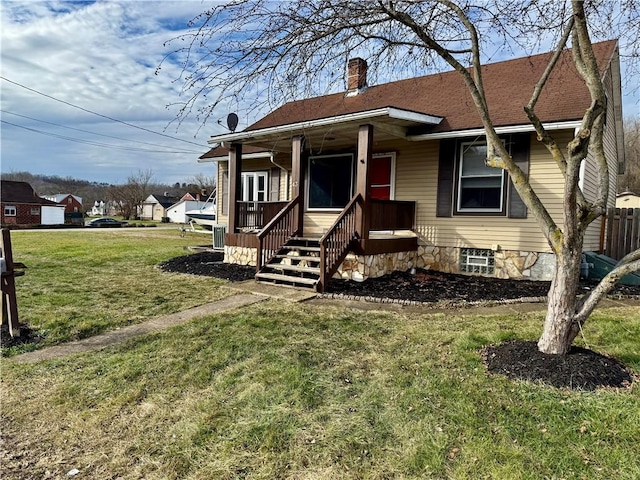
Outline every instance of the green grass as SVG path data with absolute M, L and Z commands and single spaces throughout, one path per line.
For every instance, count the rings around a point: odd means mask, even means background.
M 12 231 L 13 259 L 27 265 L 26 275 L 16 279 L 20 321 L 39 331 L 45 339 L 39 347 L 87 337 L 112 329 L 146 320 L 162 314 L 171 313 L 221 298 L 230 292 L 222 286 L 227 283 L 216 279 L 164 273 L 154 266 L 161 261 L 187 253 L 185 246 L 207 243 L 209 237 L 192 234 L 181 239 L 176 229 L 123 229 L 104 231 Z M 3 353 L 8 355 L 34 347 L 7 348 Z
M 509 339 L 536 339 L 543 323 L 543 313 L 511 315 L 437 314 L 415 311 L 392 312 L 355 310 L 324 305 L 267 301 L 224 314 L 208 316 L 156 334 L 143 336 L 102 351 L 33 364 L 19 364 L 10 358 L 2 359 L 0 385 L 3 478 L 63 478 L 73 467 L 80 470 L 79 478 L 166 479 L 520 479 L 640 479 L 640 385 L 621 391 L 572 392 L 488 375 L 477 352 L 485 345 Z M 198 302 L 203 291 L 209 300 L 225 293 L 221 281 L 158 272 L 153 266 L 161 260 L 181 254 L 183 244 L 202 242 L 201 237 L 180 239 L 175 231 L 134 232 L 38 233 L 15 233 L 16 259 L 29 265 L 27 276 L 18 278 L 21 314 L 47 318 L 48 332 L 59 332 L 58 340 L 75 337 L 67 332 L 76 328 L 66 313 L 73 307 L 77 318 L 105 329 Z M 637 374 L 640 370 L 640 312 L 637 307 L 598 309 L 584 329 L 589 347 L 621 359 Z M 113 296 L 93 288 L 107 277 Z M 102 320 L 94 320 L 99 310 L 109 310 Z M 180 297 L 158 292 L 184 290 Z M 146 312 L 134 315 L 142 302 Z M 160 294 L 168 301 L 153 300 Z

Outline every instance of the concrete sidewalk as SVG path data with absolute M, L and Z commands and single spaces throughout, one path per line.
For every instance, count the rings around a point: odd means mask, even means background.
M 30 363 L 59 358 L 81 353 L 100 350 L 106 347 L 121 343 L 133 337 L 160 331 L 189 321 L 195 318 L 221 313 L 239 308 L 266 300 L 267 296 L 244 293 L 225 298 L 218 301 L 172 314 L 166 315 L 138 324 L 132 325 L 81 340 L 45 348 L 41 350 L 26 353 L 13 357 L 12 361 L 19 363 Z

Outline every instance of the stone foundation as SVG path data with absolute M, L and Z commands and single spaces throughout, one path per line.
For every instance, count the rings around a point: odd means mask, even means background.
M 247 266 L 256 266 L 257 260 L 257 249 L 248 247 L 232 246 L 224 245 L 224 263 L 227 263 Z
M 417 251 L 403 252 L 373 255 L 366 256 L 349 254 L 342 264 L 334 277 L 358 281 L 362 281 L 367 278 L 375 278 L 396 271 L 405 271 L 415 267 L 450 273 L 460 273 L 460 247 L 419 246 Z M 556 258 L 553 254 L 521 251 L 511 251 L 501 250 L 494 252 L 494 275 L 489 275 L 497 278 L 510 279 L 550 280 L 552 276 Z
M 415 251 L 401 252 L 372 255 L 362 255 L 348 254 L 336 273 L 333 277 L 356 281 L 362 281 L 368 278 L 376 278 L 395 271 L 406 271 L 412 268 L 419 268 L 450 273 L 460 273 L 460 247 L 442 247 L 422 245 Z M 494 275 L 489 275 L 497 278 L 510 279 L 551 280 L 555 264 L 555 258 L 554 254 L 521 251 L 499 250 L 494 252 Z M 256 266 L 257 249 L 246 247 L 230 246 L 224 245 L 224 262 L 234 264 Z

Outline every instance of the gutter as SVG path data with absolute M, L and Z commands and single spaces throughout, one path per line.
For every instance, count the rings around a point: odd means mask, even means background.
M 400 120 L 419 122 L 424 124 L 437 125 L 444 119 L 441 117 L 413 112 L 392 107 L 385 107 L 379 109 L 360 112 L 289 124 L 248 131 L 244 131 L 236 133 L 230 133 L 211 137 L 208 141 L 209 144 L 235 142 L 252 139 L 269 135 L 283 133 L 289 133 L 294 130 L 301 130 L 356 121 L 361 121 L 381 117 L 387 117 Z
M 462 130 L 412 135 L 405 137 L 410 141 L 419 141 L 443 139 L 456 138 L 471 136 L 481 136 L 485 135 L 485 128 L 478 128 L 476 129 Z M 536 131 L 532 124 L 524 124 L 520 125 L 514 125 L 494 128 L 497 134 L 503 134 L 529 132 Z M 580 127 L 582 121 L 574 120 L 575 121 L 543 123 L 543 127 L 547 130 L 555 130 L 574 129 Z

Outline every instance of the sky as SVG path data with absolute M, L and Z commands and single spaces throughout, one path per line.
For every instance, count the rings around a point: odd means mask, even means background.
M 175 121 L 180 97 L 180 58 L 172 58 L 155 72 L 164 57 L 176 48 L 174 44 L 165 47 L 164 43 L 187 31 L 187 22 L 214 3 L 209 0 L 114 0 L 86 1 L 0 0 L 0 106 L 0 168 L 3 173 L 26 171 L 36 174 L 53 175 L 114 184 L 125 183 L 128 177 L 140 171 L 152 170 L 155 182 L 171 184 L 186 181 L 198 174 L 213 175 L 215 164 L 197 162 L 197 158 L 208 150 L 207 140 L 211 135 L 223 133 L 227 111 L 218 111 L 203 129 L 194 117 L 189 117 L 179 125 Z M 632 79 L 623 88 L 624 115 L 639 115 L 638 88 L 634 91 L 628 86 L 640 83 Z
M 177 108 L 166 105 L 181 101 L 178 62 L 167 62 L 156 76 L 156 68 L 171 48 L 162 45 L 186 30 L 188 21 L 206 9 L 208 5 L 200 1 L 47 1 L 33 0 L 11 1 L 1 0 L 1 77 L 0 81 L 1 109 L 1 171 L 5 173 L 22 171 L 117 184 L 140 171 L 152 170 L 156 182 L 172 184 L 185 181 L 197 174 L 211 175 L 215 172 L 213 163 L 199 164 L 196 159 L 208 150 L 207 140 L 212 134 L 224 132 L 216 123 L 199 130 L 197 121 L 192 117 L 178 127 L 175 123 Z M 224 121 L 228 112 L 220 113 Z

